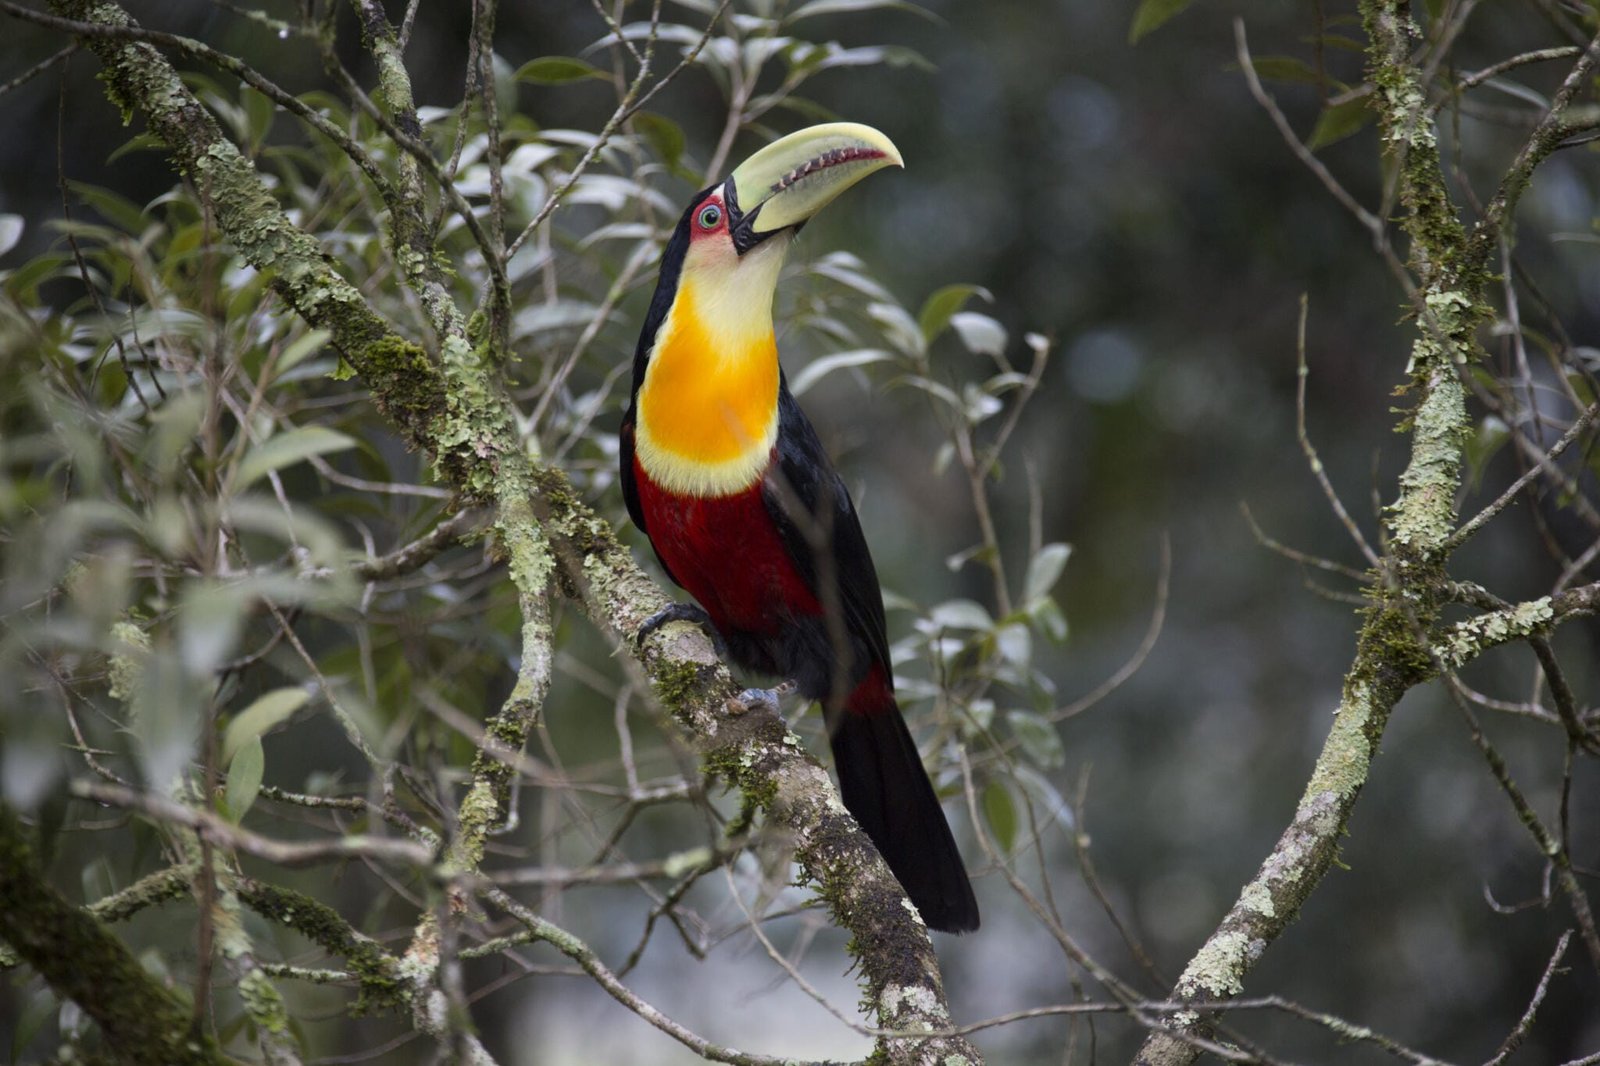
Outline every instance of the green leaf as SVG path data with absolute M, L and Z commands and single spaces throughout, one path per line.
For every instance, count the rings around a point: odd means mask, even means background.
M 43 1026 L 58 1010 L 59 1004 L 51 989 L 47 986 L 36 990 L 16 1021 L 11 1044 L 11 1061 L 16 1062 L 23 1061 L 23 1054 Z
M 125 197 L 111 190 L 82 182 L 69 180 L 67 185 L 82 201 L 91 207 L 108 222 L 131 234 L 141 233 L 147 223 L 141 209 Z
M 37 302 L 39 286 L 57 276 L 64 276 L 72 274 L 69 257 L 64 254 L 52 252 L 38 256 L 6 275 L 4 284 L 6 293 L 27 305 Z
M 311 457 L 354 447 L 357 442 L 346 434 L 321 426 L 303 426 L 278 434 L 251 448 L 242 458 L 231 482 L 233 492 L 241 491 L 254 481 L 270 472 L 299 462 Z
M 144 783 L 154 790 L 166 792 L 189 764 L 198 737 L 203 705 L 208 694 L 186 669 L 175 654 L 155 652 L 144 662 L 130 706 L 130 729 L 138 742 L 136 752 Z
M 1504 421 L 1492 415 L 1483 418 L 1475 434 L 1468 438 L 1464 449 L 1470 475 L 1469 482 L 1471 490 L 1476 492 L 1481 486 L 1483 477 L 1491 459 L 1510 438 L 1509 429 Z
M 285 687 L 268 692 L 257 699 L 230 721 L 224 733 L 221 757 L 223 765 L 230 765 L 232 758 L 247 742 L 258 738 L 290 717 L 308 701 L 309 695 L 305 689 L 298 687 Z
M 164 151 L 166 147 L 165 142 L 154 134 L 147 132 L 141 132 L 122 144 L 109 155 L 106 162 L 111 163 L 125 155 L 137 151 Z
M 1065 762 L 1063 745 L 1054 725 L 1045 717 L 1032 711 L 1014 710 L 1008 712 L 1006 717 L 1013 733 L 1030 759 L 1040 766 L 1046 768 L 1058 767 Z
M 1368 105 L 1367 94 L 1324 109 L 1320 115 L 1313 131 L 1307 142 L 1307 148 L 1315 151 L 1344 139 L 1358 132 L 1373 120 L 1374 114 Z
M 1190 6 L 1193 0 L 1141 0 L 1130 27 L 1128 44 L 1136 44 L 1144 37 L 1155 30 Z
M 608 75 L 591 64 L 578 58 L 562 56 L 547 56 L 531 60 L 520 67 L 514 76 L 517 81 L 546 85 L 565 84 L 592 78 L 604 79 Z
M 276 366 L 276 376 L 280 377 L 296 365 L 321 350 L 332 336 L 331 331 L 324 329 L 313 329 L 286 347 L 279 356 Z
M 921 15 L 932 21 L 941 21 L 935 13 L 904 0 L 811 0 L 792 12 L 784 20 L 786 24 L 814 16 L 849 13 L 880 9 L 891 9 L 905 11 Z
M 265 140 L 277 113 L 277 104 L 267 96 L 249 87 L 243 87 L 240 94 L 247 126 L 248 138 L 251 154 L 257 151 Z
M 861 349 L 839 353 L 814 360 L 802 369 L 790 383 L 791 392 L 798 397 L 828 374 L 836 370 L 864 366 L 892 360 L 893 356 L 888 352 L 881 349 Z
M 1326 81 L 1332 86 L 1342 89 L 1342 84 L 1320 74 L 1313 66 L 1296 57 L 1285 55 L 1252 56 L 1252 65 L 1259 78 L 1264 81 L 1292 82 L 1314 84 Z M 1230 65 L 1230 69 L 1241 69 L 1236 65 Z
M 1018 763 L 1012 770 L 1012 779 L 1044 809 L 1035 808 L 1041 828 L 1058 822 L 1068 828 L 1076 827 L 1076 816 L 1063 796 L 1047 777 L 1029 765 Z
M 930 342 L 947 328 L 953 315 L 961 311 L 973 295 L 981 296 L 985 302 L 993 303 L 993 295 L 981 286 L 969 284 L 952 284 L 937 290 L 927 298 L 918 314 L 918 323 L 925 341 Z
M 229 764 L 227 776 L 225 799 L 228 817 L 235 823 L 239 823 L 255 801 L 259 793 L 264 772 L 264 749 L 259 736 L 251 738 L 240 747 Z
M 974 312 L 958 312 L 950 317 L 950 325 L 960 337 L 964 345 L 973 353 L 998 356 L 1003 354 L 1008 342 L 1008 334 L 1004 326 L 992 317 Z
M 677 167 L 686 147 L 686 137 L 681 127 L 673 120 L 652 112 L 643 111 L 634 115 L 632 121 L 635 128 L 649 143 L 654 151 L 669 168 Z
M 1018 825 L 1016 806 L 1008 788 L 1000 781 L 992 781 L 985 787 L 982 798 L 982 808 L 985 821 L 1001 850 L 1009 854 L 1014 847 Z
M 1340 50 L 1364 55 L 1366 48 L 1364 42 L 1353 37 L 1340 34 L 1326 33 L 1328 34 L 1306 36 L 1301 38 L 1302 43 L 1314 45 L 1319 44 L 1325 48 Z
M 207 678 L 234 652 L 247 608 L 254 597 L 243 583 L 215 583 L 197 582 L 186 590 L 177 613 L 178 646 L 182 662 L 192 678 Z
M 993 625 L 993 620 L 986 609 L 975 601 L 963 599 L 953 599 L 935 606 L 930 613 L 930 620 L 938 627 L 947 629 L 989 630 Z
M 790 64 L 790 84 L 824 70 L 847 67 L 864 67 L 886 65 L 895 68 L 909 67 L 927 70 L 933 69 L 928 60 L 913 49 L 900 46 L 865 46 L 846 48 L 835 42 L 816 44 L 802 42 L 789 49 L 786 57 Z M 769 97 L 757 99 L 756 104 L 777 102 Z
M 1051 597 L 1046 596 L 1035 599 L 1024 608 L 1035 625 L 1048 639 L 1057 644 L 1064 643 L 1069 633 L 1068 623 L 1058 603 Z
M 674 879 L 681 877 L 705 865 L 713 859 L 713 851 L 704 845 L 671 854 L 664 861 L 663 867 L 666 877 Z
M 996 648 L 1004 661 L 1019 666 L 1026 666 L 1031 658 L 1032 640 L 1031 633 L 1027 627 L 1018 623 L 1009 623 L 998 628 L 994 634 Z
M 1038 553 L 1030 560 L 1024 585 L 1024 600 L 1029 601 L 1048 595 L 1060 578 L 1071 553 L 1071 546 L 1065 543 L 1053 542 L 1042 546 Z

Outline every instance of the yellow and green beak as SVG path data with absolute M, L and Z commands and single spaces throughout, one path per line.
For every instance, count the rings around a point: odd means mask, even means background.
M 755 153 L 735 170 L 725 183 L 724 198 L 733 216 L 734 245 L 741 253 L 773 234 L 802 225 L 836 197 L 868 175 L 885 167 L 905 165 L 897 148 L 882 132 L 863 124 L 842 122 L 816 125 L 785 136 Z

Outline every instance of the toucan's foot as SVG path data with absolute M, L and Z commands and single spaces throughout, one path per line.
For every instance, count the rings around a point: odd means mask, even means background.
M 794 691 L 798 685 L 793 681 L 786 681 L 771 689 L 749 688 L 742 691 L 729 702 L 729 709 L 737 713 L 744 713 L 756 709 L 764 709 L 774 714 L 780 713 L 780 699 Z
M 700 627 L 710 639 L 718 656 L 724 660 L 728 659 L 728 649 L 707 612 L 697 604 L 676 602 L 659 611 L 646 620 L 640 627 L 635 637 L 636 646 L 642 647 L 649 635 L 669 622 L 678 621 L 690 622 Z

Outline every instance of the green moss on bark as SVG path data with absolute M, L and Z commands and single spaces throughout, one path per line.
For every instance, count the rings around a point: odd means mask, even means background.
M 189 1010 L 138 963 L 129 950 L 92 915 L 68 901 L 45 878 L 12 811 L 0 805 L 0 937 L 62 997 L 73 1001 L 99 1025 L 108 1045 L 115 1047 L 124 1061 L 139 1066 L 220 1066 L 228 1061 L 209 1035 L 193 1031 Z
M 354 1010 L 357 1015 L 372 1010 L 403 1007 L 410 1002 L 410 989 L 401 972 L 400 964 L 374 941 L 356 931 L 336 910 L 303 893 L 247 878 L 239 878 L 236 888 L 239 899 L 252 910 L 266 918 L 297 932 L 330 953 L 344 958 L 348 969 L 360 980 L 359 993 Z

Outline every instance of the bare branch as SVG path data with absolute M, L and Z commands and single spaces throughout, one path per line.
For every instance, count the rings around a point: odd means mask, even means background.
M 1318 454 L 1309 436 L 1306 425 L 1306 391 L 1309 372 L 1306 354 L 1306 328 L 1309 311 L 1309 297 L 1303 293 L 1301 297 L 1297 337 L 1297 372 L 1296 415 L 1297 437 L 1308 464 L 1333 512 L 1374 571 L 1382 566 L 1380 559 L 1345 507 L 1329 479 Z
M 532 936 L 553 946 L 575 962 L 615 999 L 648 1023 L 677 1040 L 705 1059 L 742 1066 L 784 1066 L 795 1061 L 739 1051 L 714 1044 L 669 1018 L 622 984 L 586 944 L 565 930 L 547 921 L 499 890 L 490 888 L 485 893 L 487 898 L 521 922 Z M 811 1066 L 800 1062 L 797 1066 Z
M 91 781 L 74 781 L 71 786 L 72 794 L 81 799 L 140 812 L 156 822 L 193 829 L 224 847 L 243 852 L 282 866 L 296 867 L 360 857 L 366 857 L 424 869 L 431 867 L 435 858 L 433 851 L 413 841 L 355 834 L 322 841 L 290 842 L 271 839 L 237 826 L 218 815 L 156 795 Z
M 1556 970 L 1568 947 L 1572 934 L 1570 929 L 1562 934 L 1527 1007 L 1513 1031 L 1509 1034 L 1494 1056 L 1484 1066 L 1501 1066 L 1518 1048 L 1531 1030 L 1536 1014 L 1544 999 Z
M 1559 440 L 1543 456 L 1539 462 L 1532 466 L 1518 478 L 1495 500 L 1457 530 L 1446 542 L 1446 550 L 1452 550 L 1464 543 L 1510 504 L 1521 490 L 1559 457 L 1590 425 L 1600 413 L 1600 402 L 1588 406 L 1572 424 Z

